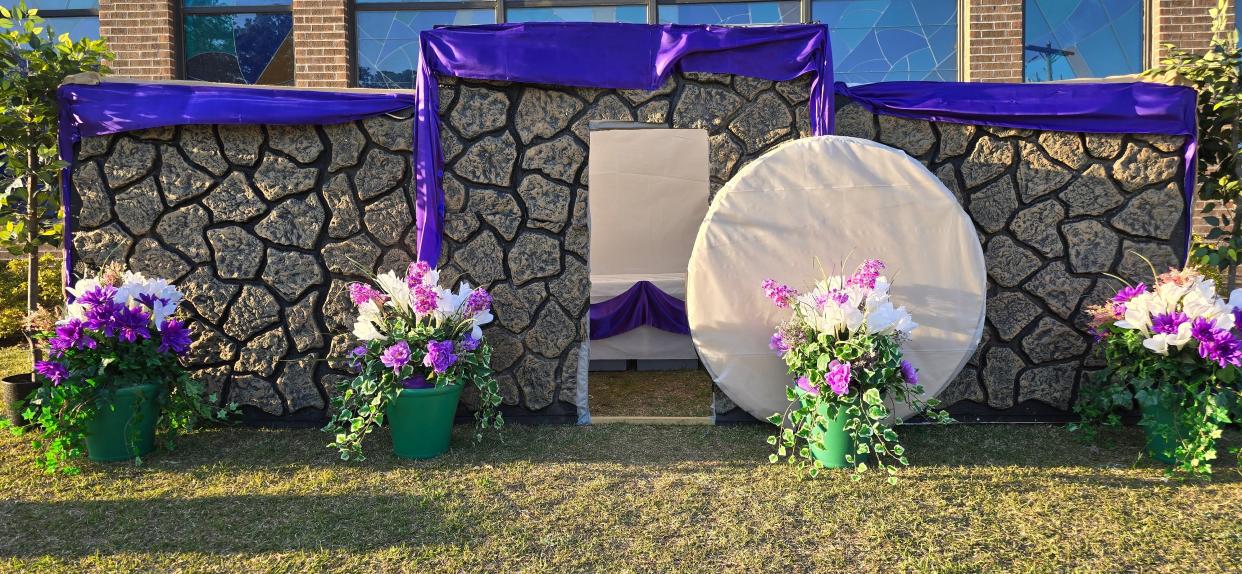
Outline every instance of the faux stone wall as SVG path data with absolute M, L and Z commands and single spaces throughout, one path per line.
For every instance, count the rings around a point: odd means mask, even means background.
M 596 120 L 636 121 L 678 128 L 704 128 L 710 133 L 711 191 L 718 189 L 744 164 L 782 142 L 808 134 L 807 81 L 776 83 L 749 78 L 702 74 L 689 74 L 672 78 L 656 91 L 604 90 L 477 82 L 441 82 L 441 117 L 445 120 L 441 136 L 446 162 L 445 278 L 451 281 L 463 276 L 473 283 L 491 286 L 498 324 L 487 333 L 505 402 L 544 416 L 571 417 L 576 410 L 579 345 L 587 339 L 589 295 L 588 169 L 589 121 Z
M 1181 137 L 1125 136 L 1001 129 L 873 116 L 856 104 L 838 101 L 837 134 L 872 139 L 902 149 L 926 165 L 952 190 L 975 223 L 985 254 L 988 275 L 986 332 L 967 369 L 940 395 L 946 404 L 958 403 L 958 413 L 1028 415 L 1068 410 L 1076 396 L 1078 383 L 1101 361 L 1091 353 L 1085 308 L 1111 297 L 1120 284 L 1105 273 L 1137 281 L 1151 281 L 1151 270 L 1138 254 L 1148 258 L 1159 271 L 1181 264 L 1185 257 Z
M 381 270 L 405 268 L 414 250 L 410 159 L 412 124 L 407 118 L 381 117 L 335 126 L 185 126 L 85 139 L 78 150 L 72 203 L 74 270 L 78 274 L 111 261 L 125 261 L 131 269 L 173 280 L 185 293 L 195 341 L 186 360 L 221 398 L 242 404 L 249 418 L 322 420 L 333 372 L 325 358 L 347 344 L 348 316 L 347 282 Z
M 345 286 L 369 273 L 406 267 L 414 252 L 410 157 L 411 124 L 407 114 L 333 126 L 189 126 L 86 139 L 78 150 L 72 213 L 76 273 L 118 259 L 134 269 L 174 279 L 185 291 L 196 337 L 188 362 L 224 399 L 242 404 L 251 418 L 320 421 L 339 364 L 328 359 L 348 348 L 351 317 Z M 497 321 L 486 329 L 509 417 L 574 420 L 580 343 L 586 339 L 589 279 L 587 158 L 590 120 L 626 120 L 709 130 L 712 193 L 746 163 L 782 142 L 807 135 L 807 81 L 776 83 L 740 77 L 687 73 L 654 91 L 598 90 L 483 82 L 441 81 L 442 145 L 446 159 L 446 213 L 442 278 L 447 286 L 464 279 L 493 291 Z M 1101 272 L 1145 279 L 1147 266 L 1130 251 L 1144 254 L 1162 268 L 1183 258 L 1180 140 L 1173 138 L 1023 132 L 875 117 L 849 102 L 839 102 L 838 133 L 881 141 L 920 159 L 953 190 L 975 222 L 988 259 L 988 332 L 969 367 L 944 393 L 946 401 L 995 415 L 1069 408 L 1083 367 L 1092 367 L 1083 309 L 1116 288 Z M 719 391 L 714 406 L 722 418 L 741 412 Z

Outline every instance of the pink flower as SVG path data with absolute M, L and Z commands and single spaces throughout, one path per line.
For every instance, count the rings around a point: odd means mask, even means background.
M 799 388 L 811 395 L 818 395 L 820 391 L 818 388 L 812 385 L 807 376 L 801 376 L 797 379 L 796 383 Z
M 437 309 L 438 305 L 438 294 L 434 288 L 420 284 L 415 284 L 412 289 L 413 301 L 413 309 L 417 315 L 426 315 Z
M 390 368 L 395 372 L 399 372 L 409 361 L 411 357 L 410 348 L 406 341 L 399 341 L 399 342 L 385 349 L 380 358 L 382 364 Z
M 839 396 L 843 396 L 849 392 L 849 386 L 851 375 L 851 367 L 850 363 L 833 360 L 829 366 L 829 371 L 824 378 L 830 389 Z
M 766 279 L 761 284 L 766 296 L 779 308 L 786 308 L 797 295 L 797 291 L 787 285 L 778 283 L 771 279 Z
M 349 293 L 352 302 L 357 306 L 373 301 L 377 306 L 381 306 L 387 301 L 387 297 L 375 288 L 365 284 L 359 283 L 353 283 L 349 285 Z
M 407 285 L 412 289 L 417 285 L 421 285 L 425 277 L 431 270 L 430 265 L 424 261 L 417 261 L 409 265 L 407 271 Z
M 867 259 L 847 280 L 847 285 L 856 285 L 868 289 L 874 289 L 881 271 L 885 268 L 885 264 L 881 261 L 876 259 Z

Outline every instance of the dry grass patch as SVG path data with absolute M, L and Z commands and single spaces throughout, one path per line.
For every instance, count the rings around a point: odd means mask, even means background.
M 144 467 L 88 465 L 79 477 L 42 476 L 30 462 L 30 451 L 18 438 L 1 438 L 0 570 L 20 572 L 202 571 L 609 572 L 1054 571 L 1238 571 L 1242 565 L 1242 478 L 1236 468 L 1221 468 L 1212 484 L 1186 483 L 1166 479 L 1161 468 L 1140 457 L 1141 434 L 1132 428 L 1109 435 L 1111 445 L 1101 450 L 1077 443 L 1059 426 L 908 427 L 904 429 L 915 465 L 895 487 L 874 476 L 854 484 L 841 472 L 815 482 L 798 481 L 786 467 L 767 465 L 766 428 L 661 427 L 620 425 L 604 427 L 511 427 L 502 433 L 503 441 L 471 447 L 466 428 L 458 428 L 453 451 L 437 460 L 416 462 L 393 459 L 383 432 L 369 446 L 370 459 L 363 464 L 340 464 L 324 446 L 327 437 L 313 430 L 212 429 L 187 438 L 178 452 L 155 454 Z

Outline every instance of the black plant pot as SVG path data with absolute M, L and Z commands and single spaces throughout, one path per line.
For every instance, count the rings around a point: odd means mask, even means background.
M 25 427 L 27 423 L 21 415 L 23 409 L 20 403 L 27 397 L 39 388 L 40 384 L 32 381 L 31 373 L 24 373 L 8 376 L 0 380 L 0 401 L 4 409 L 3 413 L 13 424 Z

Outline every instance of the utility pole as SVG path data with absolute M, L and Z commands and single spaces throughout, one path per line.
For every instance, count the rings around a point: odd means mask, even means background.
M 1037 53 L 1028 62 L 1033 61 L 1038 58 L 1043 58 L 1047 66 L 1047 81 L 1053 81 L 1053 63 L 1057 57 L 1066 57 L 1074 55 L 1076 51 L 1053 48 L 1050 42 L 1044 46 L 1034 45 L 1027 45 L 1023 47 L 1027 51 Z

